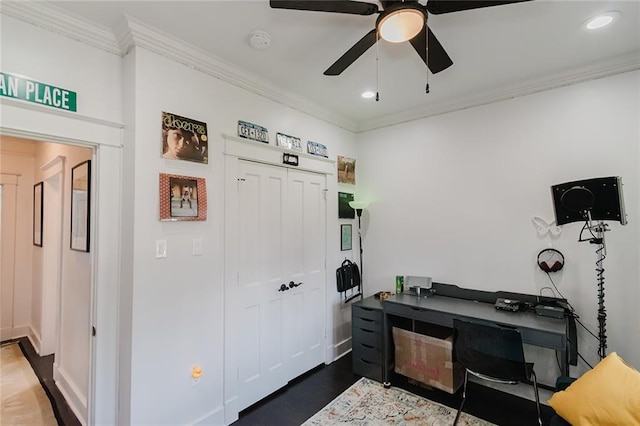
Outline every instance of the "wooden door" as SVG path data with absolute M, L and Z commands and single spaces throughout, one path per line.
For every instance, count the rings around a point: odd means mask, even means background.
M 285 385 L 288 379 L 285 367 L 284 342 L 284 291 L 278 291 L 286 281 L 285 230 L 286 221 L 287 169 L 240 160 L 240 178 L 238 188 L 238 279 L 234 301 L 233 313 L 237 347 L 236 352 L 238 368 L 239 392 L 243 406 L 250 405 Z
M 231 319 L 237 369 L 239 409 L 243 409 L 280 388 L 290 380 L 323 362 L 325 350 L 325 294 L 326 272 L 325 264 L 326 238 L 325 176 L 247 161 L 239 160 L 239 171 L 236 219 L 237 233 L 237 282 L 228 287 L 227 307 L 230 311 L 226 318 Z
M 285 345 L 290 379 L 294 378 L 323 362 L 325 345 L 326 277 L 325 259 L 326 247 L 326 224 L 325 175 L 289 170 L 288 177 L 288 234 L 287 238 L 288 248 L 288 268 L 293 286 L 286 294 Z

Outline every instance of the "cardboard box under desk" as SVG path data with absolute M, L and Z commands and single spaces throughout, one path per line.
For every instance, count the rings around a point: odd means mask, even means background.
M 440 338 L 417 333 L 394 327 L 392 331 L 395 348 L 395 372 L 430 386 L 434 387 L 452 394 L 456 392 L 464 380 L 464 368 L 458 364 L 452 362 L 453 334 L 451 329 L 447 329 L 448 337 Z M 442 331 L 440 327 L 437 334 L 442 335 Z

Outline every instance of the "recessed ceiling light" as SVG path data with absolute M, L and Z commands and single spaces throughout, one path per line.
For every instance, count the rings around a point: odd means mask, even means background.
M 588 30 L 593 30 L 602 28 L 610 24 L 616 20 L 620 16 L 620 12 L 615 11 L 613 12 L 607 12 L 594 17 L 586 21 L 585 26 Z
M 375 93 L 371 91 L 366 91 L 362 93 L 362 97 L 366 99 L 369 99 L 374 97 L 375 95 Z

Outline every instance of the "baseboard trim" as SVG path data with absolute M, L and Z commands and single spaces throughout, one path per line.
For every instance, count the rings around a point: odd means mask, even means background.
M 31 326 L 29 328 L 29 333 L 27 334 L 27 338 L 28 338 L 32 346 L 37 354 L 40 354 L 41 342 L 40 336 L 38 332 Z
M 211 425 L 215 424 L 217 425 L 224 424 L 224 406 L 219 406 L 209 413 L 189 424 L 193 426 L 204 425 Z
M 231 398 L 225 402 L 224 413 L 224 421 L 220 424 L 229 425 L 233 423 L 239 419 L 239 397 L 236 395 Z
M 350 337 L 339 342 L 332 346 L 332 357 L 331 355 L 332 362 L 334 362 L 341 358 L 350 352 L 352 348 L 352 338 Z
M 7 327 L 0 329 L 0 341 L 5 341 L 19 338 L 28 336 L 30 326 L 20 326 L 18 327 Z
M 80 393 L 78 388 L 68 375 L 58 364 L 54 362 L 53 371 L 54 382 L 65 399 L 70 408 L 76 416 L 78 420 L 83 426 L 87 425 L 86 415 L 87 411 L 87 401 L 86 396 L 84 396 Z

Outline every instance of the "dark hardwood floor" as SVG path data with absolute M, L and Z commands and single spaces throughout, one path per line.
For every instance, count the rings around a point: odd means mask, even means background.
M 233 423 L 234 426 L 259 426 L 263 425 L 298 426 L 330 402 L 360 378 L 352 373 L 351 354 L 349 354 L 327 366 L 321 366 L 298 378 L 282 389 L 241 412 L 239 420 Z M 535 402 L 471 382 L 467 389 L 467 400 L 463 411 L 501 426 L 516 426 L 537 425 L 537 416 Z M 393 385 L 447 406 L 457 409 L 462 399 L 462 389 L 452 395 L 442 391 L 413 385 L 405 378 L 395 374 L 392 379 Z M 541 415 L 543 424 L 548 425 L 554 413 L 550 407 L 541 404 Z
M 79 422 L 55 384 L 53 378 L 53 369 L 54 355 L 50 355 L 42 357 L 37 354 L 27 337 L 15 339 L 19 344 L 21 349 L 27 360 L 28 360 L 51 402 L 54 413 L 59 425 L 64 426 L 81 426 Z
M 298 426 L 308 419 L 356 382 L 361 377 L 352 373 L 351 353 L 329 365 L 322 365 L 295 379 L 285 387 L 241 412 L 239 420 L 233 423 L 234 426 Z M 537 425 L 535 402 L 470 382 L 468 386 L 464 412 L 502 426 L 516 426 Z M 69 407 L 53 381 L 53 355 L 42 357 L 38 356 L 27 338 L 17 339 L 25 356 L 32 366 L 51 401 L 58 423 L 62 426 L 80 426 L 79 422 Z M 452 395 L 439 390 L 413 385 L 405 378 L 395 374 L 392 378 L 393 385 L 447 406 L 457 409 L 462 399 L 462 389 Z M 554 413 L 550 407 L 542 404 L 541 409 L 543 424 L 548 425 Z

